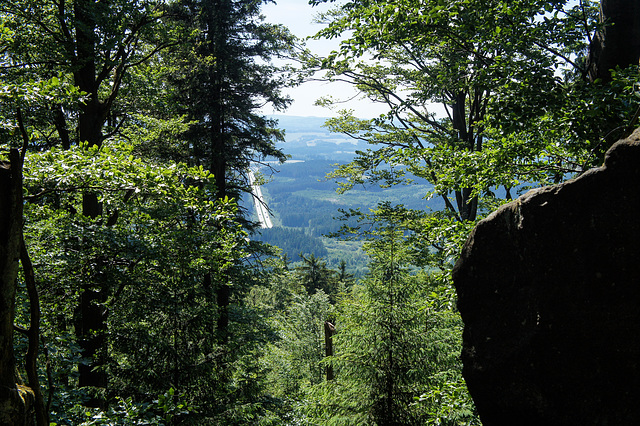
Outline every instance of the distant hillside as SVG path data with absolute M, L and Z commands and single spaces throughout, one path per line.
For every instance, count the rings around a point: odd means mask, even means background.
M 308 160 L 315 159 L 322 159 L 337 162 L 346 162 L 352 159 L 357 149 L 362 149 L 367 144 L 344 135 L 329 132 L 323 125 L 327 119 L 322 117 L 303 117 L 276 115 L 270 117 L 279 121 L 279 128 L 285 130 L 286 143 L 280 146 L 288 154 L 294 159 Z

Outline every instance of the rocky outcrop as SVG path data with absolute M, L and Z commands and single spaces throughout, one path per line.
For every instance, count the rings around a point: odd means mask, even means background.
M 459 298 L 458 306 L 464 322 L 463 373 L 484 425 L 640 425 L 640 262 L 640 130 L 630 137 L 614 145 L 607 154 L 604 166 L 588 171 L 578 178 L 559 185 L 537 189 L 502 207 L 478 224 L 468 239 L 453 274 Z

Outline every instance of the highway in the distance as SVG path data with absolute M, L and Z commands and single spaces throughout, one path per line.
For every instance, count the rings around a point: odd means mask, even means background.
M 263 196 L 260 185 L 256 184 L 255 176 L 253 172 L 253 169 L 249 168 L 248 174 L 249 180 L 252 190 L 252 195 L 254 203 L 255 208 L 257 212 L 258 218 L 261 228 L 272 228 L 273 224 L 266 204 L 264 201 Z

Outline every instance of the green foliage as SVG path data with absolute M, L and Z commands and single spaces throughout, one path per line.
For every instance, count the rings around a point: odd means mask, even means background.
M 289 49 L 293 39 L 282 26 L 261 24 L 260 2 L 193 2 L 117 1 L 106 4 L 83 1 L 18 1 L 4 6 L 0 20 L 0 41 L 2 80 L 0 115 L 2 144 L 27 147 L 25 170 L 25 234 L 37 271 L 43 311 L 42 330 L 46 353 L 41 355 L 41 365 L 48 365 L 46 385 L 53 421 L 63 424 L 170 424 L 235 423 L 272 418 L 273 403 L 262 387 L 265 370 L 257 363 L 263 346 L 274 337 L 260 309 L 247 307 L 244 296 L 253 288 L 265 286 L 266 278 L 260 262 L 252 263 L 265 250 L 247 240 L 246 220 L 231 196 L 245 189 L 243 178 L 248 161 L 270 155 L 285 158 L 273 144 L 282 137 L 274 122 L 254 113 L 264 101 L 283 108 L 287 102 L 279 93 L 285 79 L 268 59 Z M 222 105 L 225 165 L 222 170 L 211 165 L 211 158 L 219 159 L 197 135 L 213 121 L 210 115 Z M 80 387 L 84 370 L 108 374 L 108 385 Z M 90 410 L 82 405 L 112 403 L 108 409 Z M 207 78 L 185 90 L 184 83 L 198 76 Z M 212 82 L 225 89 L 221 98 L 213 96 Z M 222 38 L 211 37 L 212 22 Z M 95 342 L 95 350 L 87 350 L 87 341 Z
M 169 383 L 182 394 L 183 403 L 194 409 L 180 415 L 196 424 L 206 418 L 234 416 L 235 405 L 244 400 L 246 415 L 259 416 L 265 402 L 253 401 L 261 392 L 258 384 L 262 374 L 255 355 L 270 333 L 264 320 L 242 305 L 242 295 L 259 277 L 242 263 L 247 254 L 246 235 L 237 218 L 237 207 L 228 200 L 209 201 L 212 193 L 208 174 L 201 169 L 150 163 L 130 155 L 132 147 L 105 144 L 102 148 L 58 150 L 28 156 L 25 179 L 31 203 L 27 204 L 29 245 L 37 248 L 33 257 L 43 284 L 41 291 L 42 303 L 48 313 L 45 334 L 56 373 L 50 386 L 57 390 L 54 400 L 54 421 L 65 421 L 66 411 L 56 412 L 56 407 L 65 407 L 64 397 L 72 397 L 66 406 L 73 405 L 74 363 L 80 358 L 73 339 L 61 340 L 62 333 L 73 328 L 74 309 L 86 279 L 97 276 L 109 284 L 103 306 L 109 310 L 109 340 L 106 368 L 110 375 L 112 393 L 129 396 L 121 401 L 121 407 L 108 412 L 92 412 L 94 424 L 130 417 L 130 412 L 141 411 Z M 216 328 L 210 321 L 219 315 L 213 291 L 221 282 L 226 283 L 230 276 L 237 281 L 231 312 L 234 337 L 225 348 L 216 343 Z M 106 227 L 100 218 L 87 218 L 78 213 L 81 200 L 76 191 L 85 188 L 100 190 L 103 207 L 120 220 Z M 224 405 L 219 400 L 224 394 L 229 398 Z M 208 286 L 204 277 L 208 272 L 211 280 Z
M 303 391 L 306 387 L 320 383 L 324 380 L 325 368 L 321 362 L 325 354 L 324 347 L 324 322 L 334 317 L 334 310 L 327 295 L 320 290 L 312 294 L 303 294 L 294 296 L 286 310 L 279 313 L 272 320 L 278 326 L 279 339 L 267 353 L 263 361 L 270 366 L 269 379 L 271 383 L 270 389 L 276 397 L 290 400 L 303 397 Z
M 407 180 L 407 173 L 431 183 L 434 188 L 428 196 L 442 198 L 447 210 L 459 220 L 474 220 L 483 214 L 483 202 L 493 207 L 497 188 L 503 187 L 506 193 L 525 184 L 556 182 L 601 162 L 603 154 L 615 139 L 611 129 L 626 130 L 638 104 L 633 84 L 635 71 L 617 73 L 618 82 L 610 84 L 585 84 L 582 79 L 589 37 L 596 26 L 597 8 L 594 2 L 491 1 L 430 1 L 419 3 L 409 0 L 390 2 L 346 2 L 327 15 L 331 23 L 316 36 L 329 38 L 347 34 L 339 49 L 325 58 L 306 58 L 310 69 L 326 69 L 326 78 L 351 81 L 367 98 L 388 106 L 388 113 L 373 119 L 358 119 L 349 111 L 327 122 L 330 129 L 372 143 L 372 148 L 358 152 L 355 160 L 336 169 L 330 176 L 338 179 L 343 191 L 362 184 L 396 185 Z M 365 54 L 373 57 L 373 61 L 359 61 Z
M 116 397 L 114 403 L 106 410 L 88 408 L 78 405 L 67 408 L 65 418 L 59 419 L 61 423 L 51 422 L 51 426 L 66 424 L 75 424 L 83 426 L 104 425 L 155 425 L 162 426 L 176 423 L 181 417 L 187 416 L 192 408 L 181 402 L 181 398 L 176 394 L 174 389 L 170 388 L 167 392 L 160 395 L 158 399 L 150 403 L 135 403 L 131 397 L 126 398 Z
M 577 173 L 602 164 L 604 154 L 611 144 L 623 137 L 637 125 L 633 120 L 638 108 L 640 96 L 637 83 L 639 70 L 635 66 L 622 70 L 612 70 L 612 81 L 605 84 L 599 81 L 590 83 L 580 79 L 566 80 L 557 91 L 559 96 L 543 111 L 536 115 L 523 116 L 521 110 L 513 105 L 522 103 L 517 93 L 501 94 L 491 108 L 491 121 L 493 126 L 490 141 L 494 157 L 502 156 L 501 164 L 493 163 L 503 170 L 505 176 L 513 176 L 521 181 L 526 177 L 531 181 L 537 180 L 542 183 L 556 183 L 564 179 L 567 175 Z
M 425 181 L 430 185 L 424 196 L 441 199 L 445 208 L 431 213 L 383 203 L 368 214 L 356 209 L 344 209 L 342 234 L 350 238 L 363 238 L 372 261 L 362 289 L 352 295 L 347 306 L 340 305 L 342 325 L 337 334 L 337 355 L 329 361 L 338 368 L 337 380 L 317 386 L 312 392 L 315 403 L 308 413 L 319 424 L 478 424 L 470 398 L 465 389 L 455 348 L 460 346 L 461 322 L 455 310 L 455 298 L 448 274 L 467 236 L 476 221 L 526 187 L 559 182 L 600 163 L 607 148 L 630 128 L 638 106 L 637 69 L 614 70 L 612 83 L 584 82 L 586 52 L 591 34 L 597 26 L 596 2 L 490 1 L 353 1 L 341 3 L 323 17 L 330 23 L 315 36 L 319 38 L 343 37 L 339 48 L 324 58 L 305 56 L 308 71 L 324 70 L 326 79 L 351 82 L 364 97 L 388 107 L 388 113 L 369 119 L 355 117 L 352 111 L 343 111 L 325 124 L 331 130 L 371 144 L 358 152 L 352 162 L 340 165 L 328 176 L 338 181 L 340 193 L 365 185 L 385 188 Z M 422 370 L 403 369 L 400 361 L 390 355 L 404 346 L 413 357 L 423 353 Z M 416 311 L 423 314 L 424 335 L 419 335 L 410 323 Z M 396 365 L 397 382 L 384 381 Z M 404 294 L 418 294 L 414 308 Z M 402 386 L 411 384 L 423 389 L 417 394 Z M 408 394 L 414 396 L 416 404 L 402 403 Z M 410 335 L 424 339 L 412 348 Z M 393 288 L 405 288 L 405 293 L 395 294 Z M 320 102 L 330 105 L 336 101 L 328 98 Z
M 334 302 L 338 289 L 338 279 L 336 272 L 328 268 L 325 262 L 317 258 L 313 253 L 307 257 L 301 254 L 302 264 L 301 266 L 296 267 L 296 272 L 300 281 L 309 294 L 313 294 L 318 291 L 322 291 L 331 297 Z
M 42 306 L 40 376 L 53 424 L 323 424 L 479 425 L 460 372 L 461 324 L 449 272 L 473 223 L 525 186 L 556 182 L 600 163 L 609 144 L 630 129 L 639 102 L 637 69 L 614 70 L 611 83 L 582 81 L 588 36 L 597 27 L 595 2 L 520 0 L 345 1 L 325 16 L 331 22 L 317 37 L 343 37 L 339 49 L 323 59 L 305 53 L 306 73 L 324 69 L 327 78 L 351 81 L 370 101 L 386 104 L 389 113 L 365 120 L 346 110 L 326 125 L 370 145 L 329 175 L 355 196 L 349 201 L 319 196 L 329 185 L 311 162 L 292 167 L 285 182 L 265 185 L 282 226 L 306 229 L 306 241 L 294 253 L 302 262 L 294 266 L 274 248 L 249 239 L 251 225 L 236 202 L 247 189 L 247 166 L 271 157 L 284 161 L 283 134 L 258 108 L 268 103 L 280 110 L 290 102 L 280 91 L 289 81 L 288 69 L 274 66 L 269 59 L 292 55 L 298 41 L 282 26 L 265 23 L 260 15 L 261 0 L 206 0 L 154 1 L 17 0 L 3 5 L 0 17 L 0 134 L 3 149 L 24 145 L 25 238 L 35 266 Z M 20 276 L 15 324 L 27 328 L 29 302 Z M 358 282 L 350 272 L 355 259 L 366 259 L 360 252 L 347 259 L 344 253 L 362 248 L 368 256 L 367 274 Z M 87 366 L 110 377 L 107 386 L 80 386 Z M 337 232 L 352 241 L 323 243 L 319 235 Z M 268 232 L 298 243 L 302 234 L 280 229 Z M 326 357 L 326 333 L 334 324 L 333 355 Z M 27 341 L 19 334 L 14 341 L 20 360 Z M 340 231 L 332 218 L 340 207 L 345 220 Z M 86 350 L 88 341 L 97 342 L 95 351 Z M 98 400 L 103 408 L 87 408 Z M 296 180 L 302 174 L 314 182 Z
M 415 268 L 417 256 L 411 242 L 412 231 L 405 226 L 415 218 L 412 212 L 386 203 L 381 205 L 370 214 L 360 216 L 360 223 L 368 223 L 360 231 L 366 239 L 365 249 L 371 258 L 370 271 L 362 281 L 340 299 L 337 309 L 335 344 L 335 355 L 322 361 L 336 370 L 336 379 L 309 388 L 309 402 L 305 411 L 310 424 L 403 424 L 445 424 L 455 418 L 459 424 L 474 424 L 473 406 L 467 393 L 460 389 L 461 378 L 458 353 L 461 341 L 462 323 L 455 311 L 455 294 L 445 275 L 433 273 L 427 274 Z M 435 389 L 458 389 L 449 400 L 427 396 Z

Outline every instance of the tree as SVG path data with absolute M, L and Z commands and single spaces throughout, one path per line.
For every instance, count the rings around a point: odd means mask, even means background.
M 284 162 L 285 156 L 274 144 L 284 137 L 275 127 L 276 122 L 259 114 L 257 109 L 268 103 L 279 109 L 285 108 L 290 101 L 279 92 L 285 82 L 279 70 L 267 62 L 292 50 L 293 38 L 284 27 L 263 23 L 259 10 L 264 1 L 249 0 L 195 1 L 186 0 L 178 4 L 176 13 L 187 35 L 183 47 L 169 57 L 180 64 L 170 81 L 177 90 L 175 99 L 180 111 L 192 124 L 185 136 L 190 148 L 185 161 L 204 167 L 214 175 L 216 188 L 215 199 L 232 198 L 239 199 L 242 193 L 250 193 L 247 170 L 252 161 L 263 161 L 268 155 Z M 229 337 L 229 321 L 228 308 L 232 295 L 232 276 L 215 284 L 215 295 L 219 308 L 217 325 L 220 342 L 225 343 Z
M 56 78 L 65 82 L 70 82 L 85 94 L 80 102 L 70 105 L 51 99 L 45 99 L 36 107 L 47 119 L 40 130 L 50 145 L 58 144 L 66 149 L 74 142 L 85 142 L 92 146 L 100 146 L 106 135 L 110 135 L 120 127 L 126 116 L 116 112 L 118 96 L 127 83 L 128 74 L 131 68 L 143 63 L 170 43 L 158 26 L 161 17 L 157 2 L 138 1 L 114 2 L 107 7 L 91 0 L 48 0 L 37 4 L 26 0 L 3 5 L 3 27 L 12 31 L 12 36 L 6 39 L 3 66 L 9 77 Z
M 518 124 L 549 119 L 550 111 L 560 111 L 567 88 L 557 74 L 556 69 L 583 71 L 585 67 L 571 57 L 586 48 L 589 33 L 594 28 L 595 12 L 593 4 L 585 2 L 570 8 L 564 1 L 480 2 L 398 1 L 391 2 L 348 2 L 338 8 L 327 28 L 319 33 L 317 37 L 334 37 L 347 31 L 351 32 L 339 49 L 326 58 L 311 59 L 308 64 L 328 71 L 327 78 L 352 82 L 367 98 L 389 107 L 388 113 L 372 120 L 360 120 L 347 112 L 326 124 L 332 129 L 375 144 L 377 148 L 360 152 L 356 160 L 336 170 L 332 176 L 343 180 L 344 189 L 365 182 L 399 183 L 407 180 L 405 174 L 428 180 L 436 187 L 432 195 L 442 197 L 449 213 L 461 221 L 475 220 L 482 202 L 480 198 L 502 186 L 507 194 L 522 181 L 547 182 L 578 169 L 572 133 L 562 141 L 549 137 L 537 141 L 520 135 L 515 141 L 510 138 Z M 357 62 L 367 52 L 374 60 Z M 502 119 L 505 106 L 510 120 Z M 504 105 L 507 98 L 515 101 Z
M 149 404 L 171 388 L 192 411 L 182 410 L 181 419 L 196 422 L 231 417 L 236 403 L 255 416 L 266 404 L 261 400 L 260 373 L 256 355 L 270 334 L 265 322 L 238 300 L 256 280 L 254 268 L 248 266 L 245 237 L 235 204 L 228 200 L 211 201 L 214 191 L 211 175 L 199 168 L 150 162 L 131 156 L 134 147 L 107 141 L 100 149 L 76 147 L 66 150 L 55 149 L 27 157 L 27 241 L 34 251 L 34 259 L 43 282 L 42 299 L 47 315 L 45 333 L 54 356 L 51 363 L 57 367 L 47 389 L 57 388 L 52 404 L 53 418 L 59 422 L 78 423 L 73 406 L 87 396 L 77 393 L 73 365 L 77 360 L 73 340 L 67 341 L 76 301 L 84 276 L 99 273 L 101 278 L 111 283 L 105 304 L 111 313 L 107 319 L 110 336 L 105 352 L 104 367 L 110 377 L 107 397 L 133 398 L 135 402 Z M 202 284 L 207 273 L 215 283 L 230 275 L 239 277 L 231 309 L 234 336 L 222 350 L 210 319 L 219 315 L 211 289 Z M 77 189 L 86 187 L 100 190 L 105 209 L 119 211 L 120 220 L 111 226 L 99 226 L 100 218 L 88 218 L 77 213 L 82 198 Z M 50 201 L 56 199 L 66 209 L 59 209 Z M 131 195 L 125 201 L 121 195 L 122 191 Z M 222 357 L 228 350 L 235 357 Z M 222 380 L 228 373 L 233 380 Z M 94 262 L 100 262 L 102 267 L 97 269 Z M 85 409 L 76 414 L 84 417 Z
M 369 214 L 359 214 L 361 227 L 351 230 L 366 240 L 365 249 L 372 259 L 369 274 L 338 303 L 335 340 L 335 355 L 324 361 L 335 369 L 335 379 L 315 386 L 310 390 L 306 413 L 316 422 L 324 424 L 368 424 L 389 425 L 442 424 L 453 420 L 473 422 L 472 404 L 466 392 L 458 395 L 457 406 L 449 411 L 424 397 L 422 404 L 414 404 L 423 394 L 432 390 L 458 386 L 461 380 L 458 352 L 461 336 L 461 321 L 452 311 L 452 292 L 447 295 L 439 287 L 437 274 L 429 276 L 416 268 L 417 252 L 408 237 L 407 222 L 416 220 L 416 214 L 399 206 L 382 203 Z M 443 294 L 437 296 L 436 289 Z
M 22 158 L 17 150 L 11 150 L 10 155 L 10 161 L 3 161 L 0 166 L 0 223 L 0 289 L 0 385 L 2 392 L 0 403 L 0 421 L 5 424 L 23 424 L 27 422 L 33 403 L 33 393 L 30 389 L 18 388 L 16 384 L 14 351 L 13 344 L 13 334 L 15 313 L 16 287 L 22 239 L 22 223 L 23 219 L 22 204 Z
M 1 6 L 2 79 L 5 89 L 0 113 L 3 133 L 13 146 L 20 144 L 22 133 L 28 134 L 33 153 L 28 155 L 27 242 L 33 244 L 36 269 L 46 278 L 43 299 L 48 348 L 55 348 L 48 388 L 55 421 L 76 423 L 74 402 L 104 407 L 107 401 L 122 396 L 148 402 L 168 392 L 169 382 L 195 404 L 203 419 L 229 419 L 238 413 L 235 405 L 246 407 L 248 418 L 269 405 L 261 400 L 260 373 L 256 354 L 270 334 L 264 322 L 243 304 L 244 295 L 260 274 L 248 264 L 241 213 L 230 197 L 238 194 L 248 158 L 262 159 L 270 153 L 285 158 L 274 146 L 279 134 L 265 118 L 254 113 L 262 100 L 286 105 L 278 90 L 284 80 L 271 73 L 270 54 L 284 48 L 291 39 L 284 28 L 259 24 L 259 2 L 192 2 L 196 27 L 183 15 L 185 4 L 147 1 L 101 3 L 90 0 L 33 2 L 26 0 Z M 178 83 L 200 75 L 212 77 L 203 80 L 208 92 L 199 96 L 209 110 L 196 112 L 190 99 L 177 97 Z M 201 145 L 192 136 L 199 126 L 206 128 L 217 105 L 223 107 L 223 131 Z M 14 117 L 18 106 L 25 111 L 25 132 L 19 132 Z M 162 380 L 136 367 L 152 360 Z M 37 95 L 13 88 L 32 78 Z M 224 153 L 224 173 L 219 172 L 220 159 L 211 149 Z M 222 93 L 220 103 L 208 102 L 217 90 Z M 203 172 L 202 165 L 217 172 L 215 178 Z M 169 52 L 164 49 L 179 45 L 185 49 Z M 158 310 L 151 309 L 147 301 L 155 299 Z M 139 351 L 140 343 L 148 344 L 148 351 Z M 192 170 L 179 161 L 197 165 Z M 73 364 L 78 365 L 79 377 L 75 376 Z M 230 191 L 225 180 L 235 183 Z M 183 117 L 192 119 L 190 129 Z M 195 85 L 188 95 L 198 94 Z M 216 326 L 207 320 L 218 317 Z M 218 177 L 218 187 L 209 184 Z
M 275 128 L 276 122 L 261 115 L 258 110 L 266 103 L 282 111 L 291 101 L 280 92 L 286 82 L 281 70 L 269 63 L 270 59 L 292 53 L 294 39 L 283 26 L 263 23 L 260 13 L 263 0 L 183 1 L 179 6 L 179 13 L 186 31 L 192 34 L 181 50 L 171 57 L 180 64 L 171 80 L 177 89 L 177 101 L 182 111 L 193 124 L 186 136 L 192 146 L 189 161 L 207 168 L 216 178 L 217 198 L 234 197 L 247 190 L 247 169 L 251 161 L 259 161 L 268 156 L 284 161 L 285 157 L 281 150 L 275 147 L 275 143 L 284 139 L 282 133 Z
M 338 288 L 339 292 L 345 292 L 349 290 L 353 286 L 356 281 L 353 274 L 347 272 L 347 264 L 345 260 L 340 260 L 338 267 L 337 275 L 338 283 Z
M 296 271 L 300 278 L 302 284 L 310 295 L 317 291 L 321 290 L 335 301 L 337 289 L 337 276 L 336 272 L 328 268 L 326 262 L 316 257 L 313 253 L 306 257 L 301 252 L 300 257 L 303 262 L 301 266 L 296 267 Z
M 324 378 L 324 368 L 321 362 L 325 355 L 324 345 L 324 324 L 334 313 L 329 297 L 320 290 L 310 295 L 306 294 L 295 295 L 286 310 L 275 315 L 273 319 L 278 325 L 278 332 L 282 338 L 273 343 L 271 350 L 265 353 L 265 359 L 270 366 L 269 378 L 274 396 L 290 400 L 303 399 L 304 391 L 308 386 L 320 383 Z
M 48 410 L 46 410 L 40 385 L 37 361 L 40 347 L 40 305 L 33 264 L 23 234 L 24 212 L 23 179 L 23 168 L 25 156 L 31 143 L 31 136 L 22 111 L 56 94 L 63 101 L 74 97 L 74 91 L 62 87 L 57 79 L 33 81 L 14 81 L 10 79 L 5 83 L 2 95 L 3 105 L 9 108 L 0 111 L 4 124 L 15 122 L 17 126 L 8 133 L 11 137 L 13 132 L 22 143 L 21 151 L 8 144 L 4 146 L 8 151 L 8 161 L 2 161 L 2 185 L 0 223 L 4 240 L 0 252 L 1 265 L 0 301 L 1 335 L 0 355 L 3 367 L 0 373 L 2 385 L 5 390 L 0 401 L 0 416 L 6 424 L 32 423 L 34 414 L 37 425 L 48 425 Z M 27 373 L 27 387 L 22 384 L 18 374 L 20 363 L 16 362 L 15 347 L 21 336 L 14 337 L 14 330 L 20 332 L 26 340 L 23 371 Z M 24 303 L 18 303 L 18 283 L 23 283 L 27 293 L 24 298 Z M 14 35 L 10 30 L 2 33 L 2 41 L 10 40 Z M 22 266 L 22 274 L 18 274 L 19 262 Z M 19 308 L 24 308 L 25 312 L 20 312 Z
M 59 102 L 54 97 L 34 106 L 37 116 L 43 117 L 42 121 L 33 123 L 47 142 L 44 146 L 49 147 L 58 144 L 68 150 L 73 143 L 101 147 L 106 135 L 116 133 L 127 117 L 125 113 L 118 117 L 117 101 L 121 90 L 126 85 L 129 69 L 143 63 L 169 43 L 162 39 L 163 32 L 158 30 L 159 17 L 157 2 L 135 1 L 112 2 L 107 6 L 91 0 L 35 2 L 28 1 L 14 2 L 3 7 L 3 24 L 14 32 L 12 43 L 8 43 L 4 60 L 5 68 L 18 77 L 54 78 L 73 84 L 78 92 L 83 94 L 79 101 L 72 104 Z M 104 305 L 108 283 L 87 282 L 83 284 L 84 291 L 79 299 L 76 331 L 86 358 L 91 361 L 79 365 L 81 386 L 106 387 L 107 376 L 99 366 L 103 363 L 100 355 L 104 349 L 107 310 Z M 103 215 L 100 194 L 88 189 L 83 195 L 82 214 L 95 219 Z M 99 398 L 88 403 L 94 405 L 103 403 Z M 41 46 L 37 51 L 31 46 Z
M 310 70 L 326 70 L 326 78 L 351 82 L 367 99 L 387 105 L 389 112 L 373 119 L 356 118 L 350 110 L 326 123 L 331 129 L 371 143 L 372 148 L 358 152 L 355 160 L 330 174 L 345 191 L 356 185 L 377 183 L 383 186 L 412 183 L 415 179 L 427 179 L 435 189 L 425 196 L 442 196 L 446 210 L 429 213 L 413 212 L 400 226 L 415 252 L 414 265 L 426 268 L 433 280 L 442 282 L 436 288 L 437 299 L 455 301 L 448 275 L 461 246 L 474 223 L 518 191 L 528 187 L 559 182 L 601 163 L 605 152 L 614 139 L 610 129 L 627 129 L 638 107 L 636 84 L 638 71 L 632 68 L 613 70 L 611 82 L 585 82 L 587 48 L 593 31 L 599 27 L 595 2 L 538 1 L 429 1 L 395 0 L 391 2 L 353 0 L 341 4 L 325 16 L 329 24 L 316 37 L 345 37 L 338 49 L 325 58 L 308 58 Z M 451 379 L 425 385 L 423 400 L 430 417 L 439 416 L 436 405 L 449 406 L 450 397 L 460 399 L 453 405 L 468 406 L 459 372 L 452 364 Z M 442 317 L 457 321 L 453 305 Z M 428 330 L 436 338 L 445 327 Z M 331 396 L 341 395 L 342 389 L 334 390 Z M 361 214 L 349 211 L 347 217 Z M 332 98 L 322 101 L 331 106 Z

